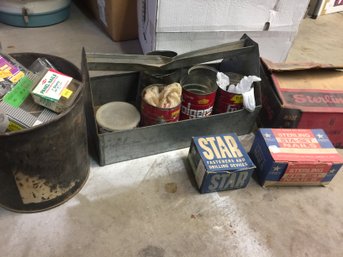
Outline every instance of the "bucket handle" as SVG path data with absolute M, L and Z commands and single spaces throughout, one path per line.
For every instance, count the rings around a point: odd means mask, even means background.
M 22 14 L 25 24 L 28 25 L 29 21 L 29 14 L 28 9 L 24 7 L 23 9 L 22 7 Z

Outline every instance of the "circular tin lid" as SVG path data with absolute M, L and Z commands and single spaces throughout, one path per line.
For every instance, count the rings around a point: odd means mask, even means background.
M 106 130 L 113 131 L 118 131 L 130 129 L 137 127 L 140 120 L 140 114 L 136 108 L 136 107 L 128 103 L 124 102 L 111 102 L 101 106 L 96 113 L 96 120 L 100 127 Z

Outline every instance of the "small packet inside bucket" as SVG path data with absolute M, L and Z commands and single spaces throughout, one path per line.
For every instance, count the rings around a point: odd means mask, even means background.
M 254 93 L 254 87 L 252 87 L 253 83 L 261 81 L 260 77 L 248 75 L 250 76 L 244 76 L 237 85 L 231 84 L 230 83 L 230 77 L 225 74 L 221 72 L 217 72 L 217 83 L 220 88 L 225 91 L 230 92 L 228 93 L 241 94 L 243 97 L 243 106 L 249 111 L 254 111 L 256 106 L 255 98 Z
M 31 93 L 33 99 L 36 103 L 57 113 L 61 113 L 71 106 L 80 92 L 82 88 L 82 83 L 76 80 L 71 77 L 53 69 L 47 69 L 39 73 L 37 81 L 35 81 L 35 86 Z

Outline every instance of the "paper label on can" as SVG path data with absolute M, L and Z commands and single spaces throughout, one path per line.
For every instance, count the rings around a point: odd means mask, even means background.
M 214 109 L 214 112 L 217 113 L 233 112 L 239 110 L 243 108 L 243 96 L 240 94 L 236 94 L 224 91 L 225 90 L 219 89 Z
M 153 106 L 149 104 L 144 101 L 143 100 L 141 105 L 142 125 L 146 126 L 158 124 L 170 122 L 175 122 L 179 120 L 180 110 L 180 105 L 177 106 L 173 108 L 166 109 Z
M 214 103 L 216 94 L 216 92 L 213 92 L 209 94 L 198 94 L 194 92 L 190 91 L 183 90 L 182 94 L 181 113 L 181 119 L 189 119 L 205 117 L 211 115 L 213 108 Z
M 213 106 L 210 107 L 205 109 L 197 109 L 192 106 L 191 103 L 188 103 L 186 106 L 184 105 L 181 106 L 181 111 L 183 119 L 186 115 L 187 118 L 199 118 L 203 117 L 210 116 L 212 112 Z

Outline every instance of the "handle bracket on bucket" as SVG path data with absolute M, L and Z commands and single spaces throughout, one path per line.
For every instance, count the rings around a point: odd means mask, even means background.
M 25 24 L 28 25 L 29 21 L 29 13 L 27 8 L 23 8 L 22 10 L 22 14 Z

